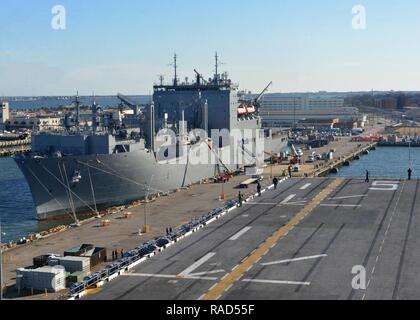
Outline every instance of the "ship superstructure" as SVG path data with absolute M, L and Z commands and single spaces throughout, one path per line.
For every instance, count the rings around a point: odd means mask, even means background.
M 179 81 L 177 71 L 177 58 L 174 58 L 174 80 L 169 84 L 160 83 L 155 85 L 151 104 L 142 109 L 136 108 L 132 115 L 124 119 L 105 113 L 96 103 L 92 103 L 90 125 L 80 126 L 80 114 L 78 98 L 75 102 L 76 111 L 71 122 L 69 117 L 64 118 L 64 130 L 60 132 L 35 132 L 32 138 L 32 152 L 15 158 L 29 184 L 38 213 L 38 218 L 42 220 L 68 215 L 77 220 L 78 213 L 85 212 L 96 214 L 102 208 L 143 199 L 147 194 L 164 193 L 217 176 L 227 171 L 236 171 L 247 165 L 254 165 L 264 160 L 265 151 L 278 152 L 287 145 L 287 136 L 273 136 L 261 129 L 261 120 L 258 114 L 259 99 L 266 90 L 255 100 L 247 101 L 226 74 L 218 75 L 218 56 L 216 55 L 216 74 L 207 80 L 195 69 L 195 81 Z

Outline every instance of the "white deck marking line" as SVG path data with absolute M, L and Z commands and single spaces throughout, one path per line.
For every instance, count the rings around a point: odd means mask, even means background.
M 379 249 L 379 254 L 376 261 L 375 262 L 371 272 L 371 276 L 370 277 L 367 286 L 368 290 L 370 286 L 373 281 L 374 281 L 374 277 L 377 265 L 378 265 L 380 257 L 381 257 L 381 253 L 383 250 L 385 243 L 388 238 L 387 234 L 391 226 L 395 216 L 396 215 L 398 206 L 400 202 L 401 198 L 402 195 L 406 185 L 404 181 L 400 193 L 396 201 L 395 206 L 391 215 L 387 229 L 386 233 L 384 235 L 381 245 Z M 365 296 L 361 299 L 364 300 L 366 296 Z
M 198 301 L 202 300 L 202 298 L 206 295 L 204 292 L 204 294 L 200 296 L 197 300 Z
M 285 200 L 280 203 L 282 204 L 287 204 L 293 199 L 296 197 L 296 194 L 292 194 L 288 196 Z
M 299 285 L 308 286 L 312 283 L 308 282 L 304 282 L 290 281 L 267 280 L 249 279 L 244 279 L 243 282 L 260 283 L 269 284 L 288 285 L 296 285 L 301 286 Z
M 207 275 L 212 274 L 222 273 L 226 271 L 222 269 L 220 269 L 218 270 L 210 271 L 206 272 L 202 272 L 198 273 L 190 274 L 187 276 L 203 276 Z
M 214 289 L 217 285 L 217 283 L 213 285 L 209 290 L 210 291 Z
M 302 261 L 309 260 L 317 259 L 329 256 L 325 254 L 321 254 L 323 255 L 318 255 L 305 257 L 290 259 L 265 263 L 261 264 L 264 266 L 268 266 L 282 264 L 286 264 L 286 263 Z
M 253 228 L 251 227 L 246 227 L 244 228 L 229 239 L 229 241 L 235 241 L 237 240 L 246 233 Z
M 357 205 L 341 204 L 322 204 L 319 206 L 328 207 L 362 207 L 361 205 Z
M 278 203 L 272 203 L 252 202 L 244 203 L 244 204 L 249 205 L 256 206 L 254 205 L 267 206 L 275 206 L 279 207 L 284 206 L 303 206 L 308 202 L 304 200 L 300 200 L 302 201 L 290 202 L 284 203 L 286 202 Z
M 190 274 L 213 257 L 217 254 L 215 253 L 209 253 L 194 263 L 189 267 L 179 274 L 180 277 L 185 277 L 190 276 Z
M 136 273 L 135 273 L 131 273 L 133 274 L 123 274 L 123 276 L 132 277 L 138 277 L 153 278 L 172 279 L 179 279 L 179 277 L 175 275 L 157 274 Z M 182 278 L 186 280 L 200 280 L 215 281 L 220 280 L 216 277 L 204 277 L 188 275 L 189 276 L 183 276 Z
M 313 183 L 308 183 L 306 184 L 299 189 L 301 190 L 305 190 L 311 186 L 312 184 Z
M 271 206 L 278 205 L 278 203 L 270 203 L 254 202 L 248 202 L 243 204 L 250 205 L 262 205 Z
M 278 207 L 287 205 L 288 206 L 304 206 L 306 205 L 306 201 L 299 201 L 295 202 L 291 202 L 280 205 L 278 205 Z
M 213 281 L 217 281 L 220 279 L 216 277 L 210 277 L 198 276 L 194 276 L 188 275 L 190 276 L 185 276 L 184 279 L 191 280 L 200 280 Z
M 132 273 L 130 274 L 123 274 L 123 276 L 134 277 L 143 277 L 158 278 L 162 278 L 175 279 L 178 277 L 175 275 L 157 274 L 153 274 L 139 273 Z
M 340 197 L 330 198 L 327 200 L 341 200 L 355 198 L 367 197 L 369 195 L 354 195 L 352 196 L 344 196 Z
M 233 286 L 233 284 L 230 285 L 230 286 L 225 289 L 225 292 L 229 291 Z

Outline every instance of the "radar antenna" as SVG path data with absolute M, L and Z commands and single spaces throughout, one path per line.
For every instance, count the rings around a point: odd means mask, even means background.
M 79 131 L 80 121 L 80 105 L 79 96 L 79 92 L 77 91 L 76 97 L 74 102 L 76 107 L 76 119 L 75 123 L 77 131 Z
M 224 65 L 225 64 L 220 62 L 218 53 L 216 51 L 215 56 L 215 71 L 214 80 L 215 84 L 218 84 L 220 76 L 219 78 L 219 67 L 220 65 Z
M 164 84 L 164 75 L 159 75 L 159 78 L 160 86 L 163 86 Z
M 176 86 L 178 85 L 178 73 L 177 75 L 178 68 L 177 59 L 177 55 L 175 52 L 174 56 L 174 60 L 173 64 L 171 64 L 174 68 L 174 74 L 173 85 Z

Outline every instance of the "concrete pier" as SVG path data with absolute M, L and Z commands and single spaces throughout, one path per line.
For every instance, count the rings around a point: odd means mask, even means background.
M 7 286 L 6 297 L 17 299 L 46 299 L 43 294 L 31 296 L 30 292 L 18 294 L 15 287 L 15 272 L 16 268 L 31 266 L 33 257 L 49 253 L 62 254 L 65 250 L 83 243 L 87 243 L 108 249 L 108 256 L 112 257 L 111 250 L 121 250 L 128 251 L 155 237 L 165 235 L 166 228 L 179 226 L 188 222 L 193 218 L 199 217 L 212 209 L 222 206 L 229 199 L 237 199 L 239 190 L 246 197 L 256 192 L 256 186 L 252 185 L 247 189 L 237 189 L 236 187 L 249 177 L 243 176 L 238 176 L 223 185 L 219 183 L 212 183 L 195 185 L 170 195 L 157 198 L 152 202 L 148 203 L 146 209 L 146 220 L 151 229 L 150 233 L 139 236 L 139 230 L 144 226 L 144 204 L 122 210 L 114 209 L 109 210 L 110 214 L 105 216 L 101 219 L 94 218 L 87 222 L 83 223 L 81 227 L 69 229 L 46 237 L 40 240 L 12 248 L 4 253 L 4 275 Z M 111 224 L 107 227 L 101 227 L 101 222 L 108 219 Z M 267 179 L 262 182 L 263 187 L 271 184 L 271 180 Z M 60 295 L 50 294 L 47 299 L 55 299 Z M 226 199 L 222 201 L 220 199 L 223 190 Z M 131 212 L 130 219 L 125 218 L 126 212 Z

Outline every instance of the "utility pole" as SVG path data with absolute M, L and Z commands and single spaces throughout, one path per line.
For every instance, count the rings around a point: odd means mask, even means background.
M 147 207 L 150 190 L 152 181 L 153 181 L 153 176 L 152 176 L 149 184 L 148 189 L 145 200 L 144 207 L 144 223 L 143 230 L 142 230 L 145 234 L 150 232 L 150 227 L 147 223 Z

